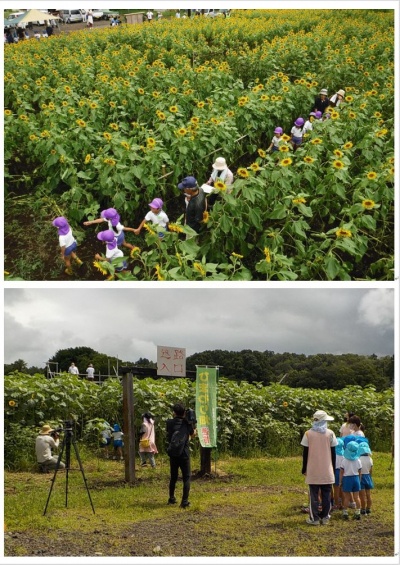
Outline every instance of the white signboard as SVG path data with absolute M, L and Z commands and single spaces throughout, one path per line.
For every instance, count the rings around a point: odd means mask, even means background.
M 167 346 L 157 346 L 157 375 L 161 376 L 186 377 L 186 349 L 182 348 Z

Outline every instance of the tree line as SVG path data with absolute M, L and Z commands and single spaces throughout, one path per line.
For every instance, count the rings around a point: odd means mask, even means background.
M 327 353 L 323 354 L 310 355 L 291 353 L 277 353 L 267 350 L 263 352 L 248 350 L 237 351 L 217 350 L 207 350 L 187 357 L 186 362 L 186 370 L 196 370 L 196 365 L 219 365 L 219 375 L 234 381 L 246 381 L 250 383 L 260 383 L 266 386 L 272 383 L 280 382 L 293 388 L 306 388 L 339 390 L 347 386 L 356 385 L 363 386 L 372 385 L 379 391 L 394 386 L 394 356 L 379 357 L 373 354 L 367 356 L 349 353 L 337 355 Z M 141 358 L 134 362 L 121 360 L 98 352 L 88 347 L 75 347 L 58 350 L 49 361 L 49 366 L 53 371 L 57 367 L 58 372 L 67 372 L 72 360 L 78 366 L 80 373 L 84 376 L 88 364 L 92 363 L 97 374 L 115 376 L 121 366 L 131 366 L 156 368 L 156 363 L 145 358 Z M 15 371 L 33 375 L 37 373 L 48 375 L 48 368 L 28 367 L 24 360 L 19 359 L 13 363 L 4 365 L 5 376 Z

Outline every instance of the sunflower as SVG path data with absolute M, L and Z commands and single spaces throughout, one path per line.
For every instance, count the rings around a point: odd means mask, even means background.
M 111 102 L 110 100 L 109 105 L 111 108 L 115 108 L 116 107 L 116 103 L 112 101 Z
M 169 92 L 172 94 L 176 94 L 178 91 L 179 90 L 175 87 L 173 86 L 169 88 Z
M 169 223 L 168 226 L 169 231 L 175 232 L 178 233 L 183 233 L 184 231 L 182 227 L 180 225 L 172 223 Z M 203 217 L 204 219 L 204 216 Z
M 160 265 L 157 264 L 155 268 L 158 280 L 161 281 L 165 280 L 165 278 L 162 273 Z
M 355 119 L 357 116 L 357 114 L 353 112 L 349 112 L 349 114 L 348 115 L 350 119 Z
M 136 246 L 132 248 L 130 252 L 130 257 L 134 259 L 136 254 L 140 254 L 140 250 L 141 251 L 139 247 Z
M 119 126 L 115 123 L 112 123 L 108 126 L 115 131 L 118 131 L 119 130 Z
M 269 100 L 269 96 L 265 94 L 263 94 L 260 96 L 260 100 L 263 101 L 267 101 Z
M 116 165 L 116 161 L 114 159 L 110 158 L 107 158 L 103 160 L 104 163 L 111 166 L 115 166 Z
M 279 146 L 279 151 L 282 152 L 288 152 L 289 150 L 289 149 L 288 145 L 283 144 Z
M 343 157 L 343 152 L 338 149 L 335 149 L 333 152 L 335 156 L 339 159 L 342 157 Z
M 353 96 L 348 95 L 348 96 L 345 97 L 345 101 L 348 102 L 352 102 L 353 100 Z
M 202 277 L 205 277 L 206 275 L 206 271 L 200 263 L 196 262 L 193 265 L 194 269 L 198 271 Z
M 196 124 L 197 126 L 198 122 L 199 124 L 200 118 L 196 116 L 192 116 L 194 117 L 191 117 L 190 121 L 192 124 Z
M 157 114 L 157 115 L 159 119 L 160 120 L 162 121 L 166 119 L 166 115 L 162 112 L 160 110 Z
M 202 222 L 206 224 L 207 222 L 208 224 L 209 219 L 209 215 L 208 211 L 204 211 L 203 214 Z
M 373 171 L 371 171 L 367 173 L 367 178 L 370 180 L 375 180 L 377 177 L 377 173 Z
M 70 114 L 74 114 L 75 113 L 75 109 L 73 108 L 69 108 L 68 111 Z
M 310 141 L 310 143 L 314 145 L 320 144 L 322 143 L 322 139 L 320 138 L 316 138 Z
M 287 403 L 286 401 L 282 403 L 282 405 L 284 408 L 288 407 L 288 401 Z
M 205 104 L 205 102 L 201 101 L 197 103 L 197 107 L 201 109 L 204 108 Z
M 146 223 L 144 223 L 143 227 L 145 228 L 147 232 L 153 235 L 155 235 L 155 231 Z
M 249 175 L 248 171 L 244 168 L 238 168 L 237 173 L 241 178 L 248 178 L 249 176 Z
M 156 144 L 156 143 L 155 139 L 150 137 L 146 140 L 147 146 L 147 147 L 152 148 L 154 148 Z
M 87 154 L 85 158 L 84 163 L 87 164 L 89 163 L 91 159 L 91 155 L 89 154 Z
M 334 111 L 334 112 L 331 113 L 331 119 L 335 120 L 336 119 L 341 115 L 339 113 Z
M 43 130 L 45 131 L 42 131 L 40 135 L 41 135 L 42 138 L 49 138 L 51 134 L 47 130 Z
M 306 199 L 302 197 L 298 198 L 292 199 L 293 204 L 304 204 L 306 203 Z
M 353 143 L 351 142 L 347 142 L 343 145 L 343 149 L 347 150 L 352 148 L 353 147 Z
M 271 261 L 270 249 L 267 247 L 265 247 L 263 252 L 264 252 L 265 257 L 265 261 L 268 263 L 272 262 Z
M 80 119 L 76 120 L 77 125 L 82 128 L 86 127 L 86 122 L 84 120 Z
M 104 138 L 108 141 L 110 141 L 112 139 L 112 135 L 108 132 L 104 132 L 103 135 Z
M 98 106 L 96 102 L 91 102 L 89 105 L 91 109 L 96 109 Z
M 335 233 L 338 238 L 348 238 L 352 237 L 352 234 L 350 230 L 342 229 L 344 228 L 339 228 Z
M 107 275 L 108 271 L 103 267 L 102 263 L 98 261 L 94 261 L 93 264 L 93 266 L 99 270 L 103 275 Z
M 253 163 L 248 167 L 254 172 L 258 172 L 257 171 L 261 170 L 261 168 L 258 163 L 255 162 Z
M 177 106 L 171 106 L 169 109 L 170 112 L 173 113 L 177 113 L 178 111 L 178 110 Z
M 342 170 L 345 166 L 343 162 L 339 160 L 335 160 L 333 163 L 333 167 L 340 170 L 341 168 Z
M 6 109 L 5 108 L 4 113 L 6 116 L 10 116 L 12 115 L 12 111 L 8 109 Z
M 383 117 L 381 116 L 383 115 L 379 112 L 377 110 L 374 114 L 374 117 L 379 118 Z
M 188 132 L 188 130 L 187 129 L 182 127 L 181 129 L 180 127 L 180 129 L 176 131 L 176 134 L 180 136 L 185 136 Z
M 370 210 L 374 208 L 375 207 L 375 203 L 374 201 L 370 199 L 367 199 L 362 201 L 362 205 L 365 209 Z
M 144 95 L 145 92 L 143 88 L 138 88 L 137 91 L 139 95 Z
M 238 254 L 234 252 L 233 253 L 232 251 L 231 256 L 235 257 L 239 259 L 242 259 L 243 257 L 243 255 Z
M 14 400 L 10 400 L 8 403 L 10 407 L 12 407 L 16 406 L 16 402 Z
M 305 156 L 307 157 L 304 157 L 304 161 L 309 164 L 313 163 L 315 160 L 315 159 L 309 156 Z
M 292 161 L 292 159 L 290 158 L 286 158 L 281 161 L 280 160 L 280 165 L 284 167 L 286 167 L 290 165 L 291 165 Z
M 265 158 L 266 157 L 266 153 L 263 149 L 259 149 L 257 150 L 259 155 L 261 158 Z

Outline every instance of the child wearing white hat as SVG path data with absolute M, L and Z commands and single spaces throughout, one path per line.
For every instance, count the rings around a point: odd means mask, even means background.
M 372 500 L 371 499 L 371 491 L 374 487 L 372 476 L 373 461 L 371 456 L 372 452 L 367 441 L 359 443 L 359 453 L 362 466 L 361 471 L 361 488 L 360 492 L 361 510 L 362 515 L 371 513 Z
M 330 106 L 338 107 L 341 103 L 343 100 L 345 95 L 345 91 L 343 89 L 339 89 L 330 99 Z

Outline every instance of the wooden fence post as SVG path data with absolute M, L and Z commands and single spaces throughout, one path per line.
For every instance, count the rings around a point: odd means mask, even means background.
M 133 373 L 128 373 L 123 375 L 123 412 L 124 434 L 124 450 L 125 472 L 125 481 L 132 484 L 135 480 L 135 440 L 134 417 L 133 379 Z

